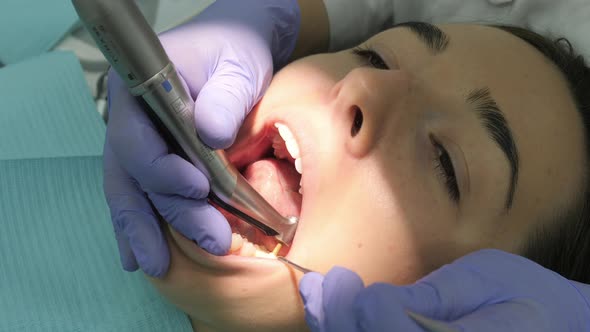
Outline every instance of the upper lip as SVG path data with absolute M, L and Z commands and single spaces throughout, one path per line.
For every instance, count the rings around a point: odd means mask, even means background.
M 302 164 L 302 187 L 304 192 L 309 186 L 308 182 L 314 170 L 311 166 L 313 163 L 313 144 L 309 143 L 310 138 L 305 123 L 301 121 L 296 117 L 290 116 L 279 116 L 282 114 L 272 114 L 275 115 L 265 119 L 263 128 L 259 128 L 257 132 L 251 132 L 250 128 L 245 127 L 232 147 L 228 148 L 228 155 L 231 162 L 235 164 L 238 169 L 242 168 L 255 161 L 261 159 L 271 146 L 271 137 L 277 134 L 277 130 L 274 126 L 276 122 L 288 127 L 292 132 L 299 147 Z M 256 145 L 264 145 L 263 150 L 259 151 L 255 148 L 251 148 Z
M 301 188 L 304 188 L 303 181 L 304 175 L 305 173 L 304 152 L 302 149 L 302 143 L 300 137 L 298 128 L 290 119 L 286 118 L 276 118 L 265 122 L 265 126 L 266 130 L 272 130 L 272 135 L 278 135 L 278 130 L 275 126 L 275 124 L 280 124 L 286 126 L 293 135 L 293 137 L 299 148 L 299 157 L 302 163 L 301 168 L 301 178 L 300 182 Z M 302 203 L 297 227 L 299 227 L 300 217 L 303 210 L 304 203 L 302 198 Z M 292 247 L 293 243 L 290 244 Z M 291 154 L 288 152 L 289 156 Z M 295 162 L 293 159 L 293 163 Z
M 291 131 L 299 147 L 300 153 L 302 173 L 301 180 L 302 196 L 302 201 L 299 219 L 300 224 L 304 218 L 306 207 L 313 199 L 314 181 L 317 181 L 314 165 L 316 165 L 316 161 L 314 157 L 314 148 L 312 132 L 308 123 L 299 116 L 291 116 L 288 115 L 267 120 L 265 127 L 274 127 L 274 123 L 280 123 L 286 125 Z M 301 226 L 299 223 L 291 248 L 298 240 L 298 231 Z M 284 115 L 281 111 L 280 115 Z
M 275 122 L 276 123 L 280 123 L 286 125 L 291 131 L 298 145 L 300 152 L 299 154 L 302 161 L 302 175 L 304 178 L 309 166 L 307 159 L 310 158 L 309 144 L 307 144 L 305 127 L 300 125 L 300 122 L 293 121 L 293 119 L 287 118 L 283 119 L 276 119 L 275 121 L 271 121 L 273 126 Z

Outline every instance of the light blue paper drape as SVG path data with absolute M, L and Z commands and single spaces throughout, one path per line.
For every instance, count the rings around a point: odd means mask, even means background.
M 185 315 L 164 300 L 141 274 L 124 272 L 121 268 L 108 210 L 102 193 L 102 164 L 101 155 L 105 132 L 105 127 L 95 108 L 76 57 L 70 53 L 60 52 L 47 54 L 0 70 L 0 331 L 191 331 L 190 324 Z

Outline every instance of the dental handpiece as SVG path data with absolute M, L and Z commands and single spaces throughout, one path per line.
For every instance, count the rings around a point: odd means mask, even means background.
M 194 119 L 194 101 L 184 87 L 174 66 L 169 59 L 158 38 L 133 0 L 71 0 L 82 22 L 107 60 L 126 83 L 132 95 L 142 98 L 149 107 L 143 107 L 171 146 L 176 147 L 175 152 L 194 164 L 210 181 L 209 199 L 217 205 L 259 229 L 266 235 L 273 236 L 283 243 L 288 245 L 292 242 L 297 225 L 297 217 L 285 218 L 277 211 L 254 189 L 228 160 L 223 150 L 214 150 L 203 143 L 197 135 Z

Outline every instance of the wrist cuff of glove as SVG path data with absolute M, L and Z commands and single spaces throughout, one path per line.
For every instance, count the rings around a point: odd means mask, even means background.
M 256 33 L 266 41 L 272 56 L 275 70 L 287 64 L 290 57 L 295 48 L 300 27 L 301 16 L 299 6 L 297 0 L 217 0 L 200 14 L 196 18 L 197 21 L 216 21 L 228 23 L 229 22 L 237 22 L 242 24 Z
M 287 64 L 295 48 L 300 29 L 301 19 L 300 9 L 297 0 L 272 0 L 267 2 L 266 8 L 274 22 L 274 26 L 271 44 L 271 51 L 275 70 L 279 69 L 283 66 Z

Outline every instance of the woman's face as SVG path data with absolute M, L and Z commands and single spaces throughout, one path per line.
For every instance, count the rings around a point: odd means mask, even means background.
M 390 29 L 371 38 L 359 50 L 311 56 L 290 64 L 275 76 L 267 93 L 247 120 L 229 155 L 264 196 L 283 214 L 300 214 L 300 224 L 287 258 L 301 265 L 324 274 L 336 264 L 356 271 L 367 284 L 379 281 L 401 284 L 410 283 L 453 259 L 478 249 L 491 247 L 517 253 L 530 230 L 563 208 L 576 192 L 584 170 L 583 127 L 563 78 L 548 60 L 525 42 L 499 29 L 472 25 L 443 25 L 438 28 L 427 25 L 411 25 Z M 304 329 L 302 305 L 296 287 L 301 275 L 275 260 L 238 256 L 213 257 L 171 230 L 172 264 L 167 277 L 153 282 L 174 303 L 191 315 L 198 330 L 253 330 Z M 274 123 L 286 125 L 294 136 L 301 160 L 303 204 L 299 207 L 298 177 Z M 268 152 L 288 161 L 259 161 L 247 167 Z

